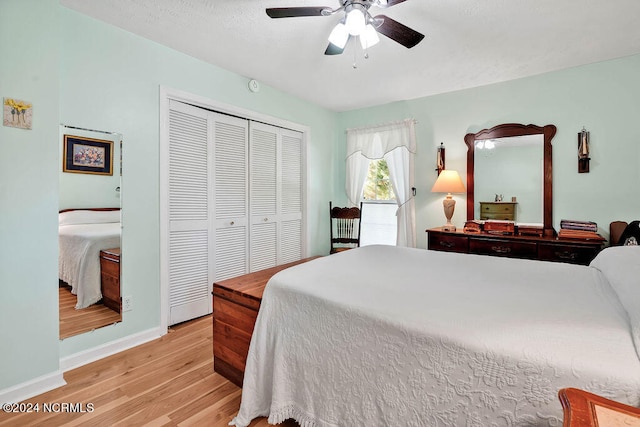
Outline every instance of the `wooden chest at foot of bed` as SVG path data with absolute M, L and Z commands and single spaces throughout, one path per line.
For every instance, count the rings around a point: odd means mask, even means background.
M 100 250 L 101 285 L 101 291 L 103 298 L 103 304 L 113 310 L 119 313 L 121 312 L 120 276 L 120 248 Z
M 242 387 L 245 366 L 250 342 L 265 286 L 269 279 L 278 272 L 287 268 L 314 259 L 312 257 L 218 282 L 213 283 L 213 342 L 214 370 L 238 386 Z

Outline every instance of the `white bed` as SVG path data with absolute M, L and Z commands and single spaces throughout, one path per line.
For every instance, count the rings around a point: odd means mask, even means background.
M 72 294 L 77 296 L 76 309 L 86 308 L 102 299 L 99 254 L 101 250 L 120 247 L 121 226 L 119 210 L 73 210 L 59 213 L 59 278 L 70 286 Z
M 582 388 L 633 406 L 640 404 L 640 362 L 635 348 L 640 342 L 640 247 L 620 247 L 606 249 L 588 266 L 440 252 L 385 246 L 367 246 L 292 267 L 275 275 L 267 284 L 251 342 L 245 373 L 240 411 L 232 423 L 246 427 L 254 417 L 267 416 L 272 424 L 292 417 L 303 426 L 561 426 L 562 411 L 556 392 L 564 387 Z

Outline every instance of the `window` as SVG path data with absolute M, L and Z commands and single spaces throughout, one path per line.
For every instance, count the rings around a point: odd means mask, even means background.
M 389 172 L 387 162 L 383 159 L 378 160 L 372 160 L 369 164 L 369 168 L 362 195 L 363 202 L 363 207 L 361 223 L 361 246 L 376 244 L 396 245 L 397 223 L 396 212 L 397 208 L 396 199 L 389 176 Z
M 374 160 L 369 163 L 369 168 L 367 178 L 365 182 L 363 193 L 363 201 L 392 201 L 395 203 L 395 197 L 389 176 L 389 171 L 387 163 L 383 158 L 378 160 Z

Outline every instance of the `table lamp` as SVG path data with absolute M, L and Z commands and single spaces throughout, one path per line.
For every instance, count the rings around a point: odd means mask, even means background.
M 431 190 L 431 192 L 448 193 L 443 201 L 444 211 L 447 221 L 446 225 L 442 227 L 442 231 L 455 231 L 456 227 L 451 222 L 455 207 L 455 201 L 452 197 L 452 193 L 461 193 L 465 192 L 465 187 L 457 171 L 444 169 L 441 172 Z

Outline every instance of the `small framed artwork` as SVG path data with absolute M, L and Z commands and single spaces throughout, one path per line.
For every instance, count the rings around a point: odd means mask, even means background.
M 92 174 L 105 175 L 113 175 L 113 141 L 105 140 L 69 135 L 64 135 L 63 148 L 63 172 Z
M 24 129 L 32 129 L 32 104 L 26 101 L 10 98 L 4 98 L 3 107 L 3 126 L 14 127 Z

